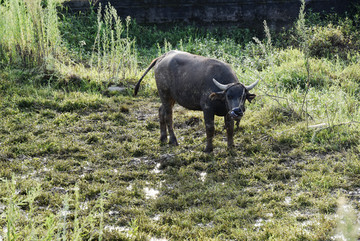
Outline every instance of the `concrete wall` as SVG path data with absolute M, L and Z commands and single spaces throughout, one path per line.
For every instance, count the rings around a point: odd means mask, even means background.
M 130 16 L 140 23 L 154 24 L 152 23 L 162 24 L 178 22 L 187 23 L 195 23 L 203 25 L 219 24 L 234 25 L 250 28 L 263 29 L 263 21 L 266 20 L 270 28 L 274 29 L 278 29 L 289 26 L 298 16 L 300 5 L 300 0 L 199 0 L 96 0 L 96 7 L 100 2 L 104 7 L 108 2 L 117 9 L 119 15 L 123 18 Z M 334 11 L 339 13 L 343 12 L 349 7 L 351 2 L 356 2 L 356 0 L 306 0 L 307 7 L 319 12 L 324 11 Z M 72 0 L 66 4 L 72 9 L 76 11 L 85 10 L 89 7 L 88 0 Z

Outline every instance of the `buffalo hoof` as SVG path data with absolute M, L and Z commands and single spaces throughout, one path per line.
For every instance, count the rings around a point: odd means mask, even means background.
M 206 147 L 204 151 L 206 153 L 211 153 L 213 151 L 213 147 Z
M 170 145 L 177 146 L 179 145 L 176 139 L 170 139 L 169 142 Z
M 167 142 L 167 136 L 164 136 L 160 137 L 160 142 L 163 144 Z
M 229 155 L 232 156 L 237 156 L 237 152 L 235 148 L 228 148 L 227 150 Z
M 235 145 L 232 143 L 229 144 L 228 142 L 227 149 L 230 150 L 231 150 L 235 148 Z

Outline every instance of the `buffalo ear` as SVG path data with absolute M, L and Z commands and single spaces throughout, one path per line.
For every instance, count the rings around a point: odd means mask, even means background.
M 246 98 L 251 104 L 251 101 L 257 96 L 254 94 L 249 94 L 249 92 L 246 96 Z
M 209 96 L 211 100 L 225 100 L 225 93 L 223 92 L 214 92 L 209 95 Z

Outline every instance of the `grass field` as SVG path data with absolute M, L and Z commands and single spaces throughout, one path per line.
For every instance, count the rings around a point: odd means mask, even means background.
M 58 7 L 59 1 L 31 1 L 16 0 L 2 2 L 0 9 L 0 240 L 355 240 L 359 239 L 360 179 L 360 36 L 360 8 L 354 4 L 354 11 L 344 16 L 300 12 L 298 20 L 291 29 L 273 34 L 264 23 L 264 34 L 234 27 L 208 29 L 195 26 L 175 26 L 167 29 L 154 26 L 143 26 L 130 19 L 120 19 L 111 7 L 103 6 L 104 16 L 95 12 L 72 14 Z M 227 150 L 222 117 L 215 118 L 214 153 L 205 155 L 205 127 L 202 114 L 176 106 L 174 113 L 175 130 L 180 146 L 161 145 L 159 139 L 158 108 L 160 104 L 152 71 L 144 80 L 138 97 L 133 97 L 133 86 L 153 59 L 173 48 L 219 59 L 231 64 L 241 82 L 248 84 L 257 79 L 261 80 L 254 91 L 257 96 L 248 108 L 234 136 L 235 150 Z M 110 86 L 124 87 L 122 92 L 108 90 Z

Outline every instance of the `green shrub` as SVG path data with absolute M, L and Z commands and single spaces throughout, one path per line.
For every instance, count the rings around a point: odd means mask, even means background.
M 348 79 L 360 84 L 360 63 L 354 63 L 345 67 L 341 74 L 340 78 L 344 80 L 344 79 Z
M 346 66 L 340 74 L 339 72 L 339 84 L 343 90 L 352 95 L 354 95 L 358 97 L 356 98 L 360 98 L 360 64 L 358 63 L 353 63 L 353 64 Z
M 304 63 L 303 53 L 297 50 L 289 50 L 279 55 L 282 60 L 278 59 L 279 65 L 274 66 L 273 70 L 275 75 L 270 71 L 266 71 L 266 78 L 271 82 L 273 86 L 277 86 L 283 88 L 284 90 L 291 91 L 295 88 L 299 88 L 305 90 L 307 84 L 308 78 L 308 74 L 306 69 Z M 333 75 L 331 70 L 332 65 L 328 62 L 317 59 L 312 58 L 308 60 L 309 64 L 309 70 L 311 71 L 310 86 L 318 88 L 322 88 L 327 86 L 331 83 L 331 79 Z
M 322 57 L 328 57 L 336 55 L 339 55 L 346 58 L 347 50 L 352 45 L 348 38 L 344 35 L 343 30 L 341 26 L 335 26 L 331 24 L 326 25 L 328 26 L 314 26 L 309 30 L 312 37 L 309 47 L 310 54 L 313 56 Z

